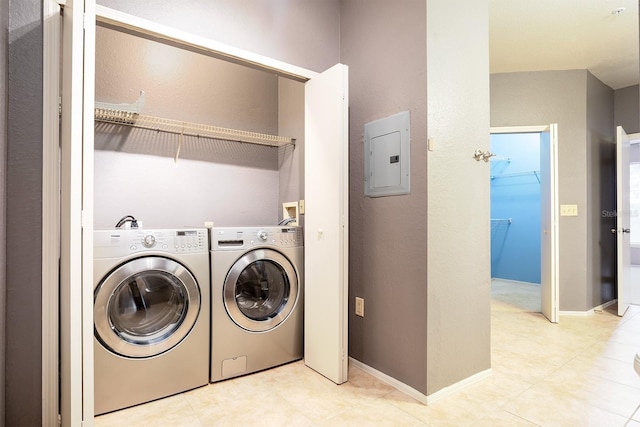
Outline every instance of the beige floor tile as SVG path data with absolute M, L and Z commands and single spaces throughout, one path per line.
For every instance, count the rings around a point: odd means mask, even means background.
M 504 410 L 528 421 L 541 426 L 565 426 L 569 427 L 580 426 L 608 427 L 623 426 L 629 420 L 627 418 L 591 405 L 585 401 L 557 391 L 550 387 L 536 385 L 524 392 L 517 398 L 509 402 L 504 406 Z
M 511 352 L 498 350 L 492 351 L 492 370 L 495 372 L 505 376 L 510 376 L 531 383 L 535 383 L 541 380 L 559 368 L 559 366 L 545 361 L 531 358 L 524 354 L 519 354 Z
M 315 422 L 323 422 L 330 418 L 340 414 L 353 407 L 355 403 L 353 395 L 341 385 L 337 385 L 316 373 L 313 377 L 306 377 L 298 381 L 285 385 L 277 385 L 273 387 L 291 406 L 302 409 L 307 417 Z
M 618 328 L 610 335 L 609 340 L 612 341 L 630 345 L 637 346 L 640 350 L 640 332 L 632 330 Z
M 559 324 L 552 324 L 535 310 L 540 298 L 535 287 L 507 282 L 496 285 L 492 307 L 492 376 L 427 406 L 355 367 L 350 367 L 349 382 L 339 386 L 308 368 L 300 361 L 258 373 L 208 385 L 182 394 L 95 418 L 96 427 L 182 426 L 189 427 L 214 426 L 279 426 L 321 427 L 334 426 L 499 426 L 640 426 L 640 378 L 633 370 L 633 358 L 640 349 L 640 306 L 631 306 L 623 318 L 617 317 L 615 305 L 589 316 L 562 316 Z
M 634 360 L 636 353 L 640 352 L 640 345 L 631 345 L 604 339 L 595 343 L 587 349 L 582 352 L 581 354 L 587 357 L 604 357 L 626 362 Z
M 197 427 L 201 426 L 199 419 L 183 395 L 176 395 L 145 404 L 99 416 L 94 419 L 94 425 L 97 427 L 151 427 L 156 426 Z
M 481 404 L 486 412 L 492 412 L 501 407 L 507 402 L 520 394 L 532 386 L 533 384 L 529 382 L 513 376 L 493 372 L 492 376 L 468 387 L 457 394 L 452 398 L 464 397 L 475 400 Z
M 203 427 L 213 426 L 220 427 L 224 426 L 235 427 L 240 426 L 245 427 L 288 426 L 310 427 L 314 425 L 312 421 L 276 393 L 266 393 L 261 390 L 240 399 L 217 405 L 213 405 L 203 408 L 196 413 Z
M 585 373 L 602 378 L 607 379 L 636 388 L 640 388 L 640 376 L 637 375 L 633 367 L 633 360 L 623 361 L 600 356 L 581 355 L 575 358 L 562 368 L 570 371 L 577 375 Z
M 385 399 L 393 399 L 393 404 L 422 422 L 432 427 L 449 426 L 468 426 L 484 417 L 496 408 L 487 409 L 486 402 L 478 399 L 474 396 L 464 396 L 460 394 L 445 397 L 429 405 L 425 405 L 400 392 L 396 391 L 385 397 Z
M 546 379 L 541 385 L 548 387 L 555 392 L 569 395 L 587 402 L 594 406 L 598 407 L 625 417 L 630 418 L 640 404 L 640 389 L 636 388 L 613 381 L 607 378 L 598 377 L 585 372 L 577 372 L 572 369 L 559 369 Z
M 425 427 L 428 425 L 397 407 L 389 403 L 383 402 L 372 402 L 370 401 L 359 405 L 317 424 L 318 427 L 328 427 L 332 426 L 347 427 L 364 427 L 368 426 L 383 427 L 397 427 L 401 426 L 412 427 Z
M 471 425 L 474 427 L 535 427 L 536 425 L 515 415 L 503 410 L 499 410 L 484 417 Z

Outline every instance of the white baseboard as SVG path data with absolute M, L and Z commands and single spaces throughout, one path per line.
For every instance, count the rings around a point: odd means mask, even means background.
M 491 369 L 486 370 L 478 373 L 461 381 L 444 388 L 428 396 L 410 386 L 375 369 L 351 357 L 349 359 L 350 364 L 366 372 L 381 381 L 391 386 L 415 399 L 420 402 L 426 405 L 431 404 L 440 399 L 458 392 L 492 375 Z
M 529 285 L 536 286 L 540 287 L 542 285 L 540 283 L 536 283 L 516 280 L 499 278 L 495 277 L 491 277 L 492 282 L 493 280 L 510 283 L 515 284 Z
M 472 385 L 492 376 L 492 370 L 490 367 L 489 369 L 479 372 L 456 383 L 446 387 L 438 391 L 427 396 L 427 404 L 431 404 L 443 398 L 459 392 L 467 388 Z
M 608 307 L 616 303 L 618 299 L 615 299 L 586 311 L 559 311 L 559 315 L 576 316 L 588 316 L 592 315 L 596 312 L 602 311 Z

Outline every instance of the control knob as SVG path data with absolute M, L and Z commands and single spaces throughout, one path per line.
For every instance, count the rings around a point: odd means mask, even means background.
M 268 235 L 266 231 L 263 230 L 258 232 L 258 237 L 261 241 L 265 242 L 267 239 Z
M 142 243 L 144 247 L 148 248 L 152 248 L 156 244 L 156 240 L 155 236 L 150 234 L 151 235 L 146 235 L 143 239 Z

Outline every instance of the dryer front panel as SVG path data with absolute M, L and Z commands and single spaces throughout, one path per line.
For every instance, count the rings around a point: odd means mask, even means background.
M 273 329 L 286 320 L 296 305 L 299 291 L 299 280 L 295 269 L 289 260 L 279 252 L 269 249 L 256 249 L 245 254 L 234 263 L 227 274 L 223 288 L 223 298 L 226 310 L 232 320 L 239 326 L 251 332 L 263 332 Z
M 166 352 L 181 342 L 189 333 L 197 319 L 200 306 L 200 292 L 197 281 L 185 267 L 172 259 L 156 256 L 148 256 L 126 262 L 111 272 L 96 288 L 94 294 L 94 317 L 96 337 L 105 347 L 114 353 L 127 357 L 136 358 L 150 357 Z

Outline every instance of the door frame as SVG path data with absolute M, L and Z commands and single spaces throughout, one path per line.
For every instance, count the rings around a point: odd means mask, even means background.
M 559 206 L 558 175 L 557 136 L 557 125 L 552 124 L 550 125 L 522 126 L 490 127 L 490 134 L 502 134 L 535 133 L 550 132 L 551 155 L 550 174 L 549 181 L 550 185 L 549 192 L 551 198 L 550 203 L 552 216 L 551 221 L 551 249 L 549 252 L 547 262 L 549 262 L 551 273 L 551 291 L 549 297 L 551 301 L 546 301 L 551 309 L 549 320 L 553 323 L 559 323 L 559 220 L 558 216 Z M 554 145 L 554 136 L 556 140 Z
M 61 8 L 56 0 L 44 0 L 43 5 L 43 136 L 42 183 L 42 321 L 42 425 L 56 425 L 58 421 L 59 404 L 58 387 L 59 323 L 59 290 L 58 286 L 60 249 L 60 148 L 59 104 L 60 100 L 60 40 L 62 28 Z
M 221 59 L 266 71 L 303 83 L 321 74 L 256 54 L 98 5 L 94 0 L 58 0 L 58 4 L 69 13 L 63 13 L 65 35 L 62 39 L 62 47 L 71 49 L 70 55 L 62 55 L 63 67 L 62 76 L 63 80 L 61 134 L 61 165 L 46 170 L 43 179 L 51 179 L 61 174 L 60 195 L 49 189 L 43 199 L 60 201 L 60 277 L 51 271 L 43 272 L 43 283 L 59 283 L 60 289 L 56 306 L 61 314 L 59 335 L 61 344 L 60 376 L 61 392 L 59 398 L 62 425 L 93 425 L 93 286 L 82 286 L 93 283 L 93 128 L 95 80 L 95 34 L 96 22 L 137 35 L 188 49 L 195 49 Z M 58 104 L 46 106 L 48 118 L 58 114 Z M 47 414 L 43 414 L 43 419 L 53 419 L 52 406 L 47 401 Z M 43 94 L 51 94 L 53 82 L 44 83 Z M 50 46 L 52 41 L 49 33 L 45 33 L 45 46 Z M 346 299 L 342 308 L 345 319 L 349 313 Z M 47 351 L 47 364 L 52 364 L 53 352 Z M 53 125 L 45 123 L 47 133 L 53 129 Z M 348 243 L 343 250 L 348 254 Z

